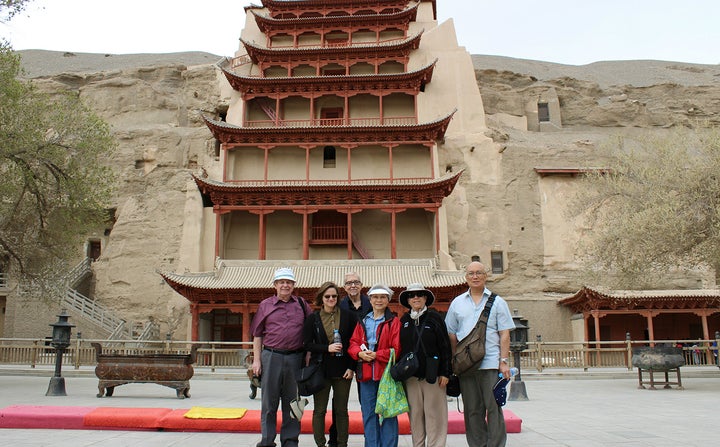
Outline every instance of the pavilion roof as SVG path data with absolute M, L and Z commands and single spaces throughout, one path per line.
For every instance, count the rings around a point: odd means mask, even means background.
M 200 191 L 210 199 L 214 206 L 252 208 L 281 208 L 291 206 L 313 207 L 319 209 L 358 208 L 392 208 L 400 205 L 404 208 L 414 208 L 435 209 L 441 206 L 443 199 L 451 194 L 459 178 L 464 171 L 461 171 L 435 179 L 383 179 L 343 181 L 318 181 L 308 182 L 303 180 L 246 181 L 235 183 L 226 183 L 198 177 L 193 177 Z
M 342 287 L 344 275 L 349 272 L 357 272 L 362 279 L 364 293 L 373 284 L 382 283 L 390 287 L 396 292 L 393 298 L 397 304 L 397 294 L 411 283 L 420 282 L 427 288 L 434 291 L 439 301 L 448 301 L 467 288 L 463 271 L 457 270 L 451 271 L 439 270 L 435 259 L 413 259 L 315 260 L 227 260 L 218 258 L 212 271 L 197 273 L 178 273 L 163 271 L 157 271 L 173 289 L 191 301 L 198 302 L 206 302 L 212 300 L 233 302 L 242 301 L 242 296 L 251 297 L 250 302 L 256 302 L 275 293 L 271 280 L 275 270 L 282 267 L 291 267 L 297 279 L 296 290 L 300 295 L 311 299 L 316 289 L 326 281 L 333 281 Z
M 248 127 L 238 126 L 222 121 L 213 120 L 203 115 L 204 120 L 216 139 L 226 144 L 310 144 L 320 142 L 325 144 L 360 143 L 405 142 L 433 142 L 442 139 L 456 109 L 449 114 L 427 123 L 400 125 L 348 125 L 326 126 L 278 126 Z
M 357 92 L 374 90 L 381 86 L 385 90 L 409 90 L 416 92 L 431 81 L 437 59 L 425 66 L 410 72 L 386 74 L 366 74 L 331 76 L 264 77 L 239 75 L 227 69 L 228 59 L 223 59 L 217 65 L 222 70 L 231 86 L 237 91 L 241 92 L 246 98 L 277 93 L 325 92 L 332 93 L 347 91 Z
M 391 41 L 378 44 L 374 43 L 327 46 L 288 47 L 274 48 L 265 47 L 241 38 L 240 41 L 247 51 L 248 55 L 253 63 L 257 64 L 261 62 L 267 63 L 276 62 L 285 62 L 291 60 L 327 60 L 327 61 L 352 59 L 374 57 L 384 59 L 408 55 L 411 50 L 418 49 L 423 32 L 419 31 L 416 35 L 404 39 Z
M 669 290 L 608 290 L 601 288 L 592 288 L 585 286 L 571 296 L 560 300 L 558 304 L 570 307 L 575 312 L 581 312 L 595 310 L 628 310 L 651 309 L 692 309 L 720 307 L 720 289 L 691 289 Z
M 418 3 L 408 8 L 394 13 L 386 14 L 338 15 L 315 17 L 281 18 L 276 18 L 250 11 L 254 16 L 260 30 L 265 33 L 273 31 L 277 32 L 289 29 L 298 30 L 315 30 L 342 23 L 344 25 L 368 27 L 381 24 L 402 24 L 407 26 L 410 21 L 415 21 L 419 4 Z

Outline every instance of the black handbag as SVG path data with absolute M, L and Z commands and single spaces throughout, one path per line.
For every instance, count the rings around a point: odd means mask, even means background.
M 424 329 L 424 324 L 418 332 L 416 328 L 416 333 L 418 338 L 414 350 L 403 355 L 391 368 L 390 373 L 392 378 L 397 381 L 405 381 L 414 375 L 420 367 L 420 363 L 418 355 L 420 345 L 422 342 L 421 336 Z
M 461 393 L 459 378 L 457 375 L 453 374 L 450 377 L 448 382 L 446 386 L 446 395 L 453 397 L 458 397 Z
M 306 366 L 302 367 L 296 374 L 296 380 L 298 388 L 298 394 L 302 396 L 310 396 L 325 388 L 325 379 L 320 362 L 313 362 Z
M 413 376 L 420 366 L 418 357 L 415 352 L 412 351 L 407 353 L 391 367 L 390 373 L 393 379 L 397 381 L 404 381 Z

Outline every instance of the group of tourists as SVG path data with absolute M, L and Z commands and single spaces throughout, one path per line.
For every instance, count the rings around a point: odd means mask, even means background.
M 419 283 L 411 284 L 399 294 L 399 301 L 408 311 L 398 318 L 388 307 L 395 293 L 384 284 L 375 284 L 363 295 L 363 285 L 357 272 L 346 273 L 342 288 L 333 282 L 326 282 L 317 290 L 312 306 L 303 298 L 293 294 L 296 279 L 291 268 L 280 268 L 274 273 L 273 284 L 277 294 L 262 301 L 252 322 L 253 348 L 252 374 L 261 378 L 261 439 L 257 447 L 274 447 L 277 434 L 277 409 L 281 405 L 280 441 L 282 447 L 299 446 L 300 419 L 292 412 L 298 398 L 296 372 L 309 361 L 318 363 L 324 375 L 324 387 L 313 394 L 314 404 L 312 423 L 314 441 L 318 447 L 347 446 L 349 431 L 348 404 L 353 377 L 357 381 L 366 447 L 397 447 L 399 431 L 397 417 L 382 417 L 375 412 L 383 375 L 392 355 L 398 360 L 411 351 L 419 361 L 414 373 L 402 382 L 409 409 L 409 420 L 413 446 L 445 447 L 448 423 L 446 387 L 453 374 L 452 357 L 456 344 L 473 330 L 491 295 L 485 286 L 486 270 L 480 262 L 472 262 L 466 268 L 467 291 L 453 299 L 445 318 L 431 307 L 435 300 L 434 294 Z M 515 327 L 506 302 L 492 293 L 485 337 L 485 355 L 482 362 L 460 375 L 459 380 L 463 400 L 467 443 L 471 446 L 505 446 L 506 433 L 502 410 L 495 401 L 492 388 L 500 375 L 509 379 L 509 331 Z M 325 420 L 329 406 L 332 413 L 332 425 L 326 430 Z

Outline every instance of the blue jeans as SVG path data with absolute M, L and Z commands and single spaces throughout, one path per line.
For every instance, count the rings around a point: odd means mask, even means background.
M 378 416 L 375 411 L 379 381 L 359 382 L 360 401 L 363 419 L 365 441 L 364 447 L 397 447 L 399 439 L 398 436 L 398 421 L 397 417 L 384 419 L 382 425 L 380 425 Z

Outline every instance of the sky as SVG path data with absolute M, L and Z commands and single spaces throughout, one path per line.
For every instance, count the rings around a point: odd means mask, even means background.
M 720 0 L 437 0 L 438 22 L 453 19 L 459 43 L 472 54 L 494 55 L 574 65 L 582 65 L 598 61 L 648 59 L 707 64 L 720 64 Z M 33 0 L 23 14 L 0 26 L 0 37 L 9 40 L 15 50 L 32 49 L 110 54 L 149 53 L 166 53 L 188 51 L 203 51 L 222 56 L 233 56 L 239 45 L 238 39 L 245 22 L 244 7 L 261 1 L 245 0 L 122 0 Z

